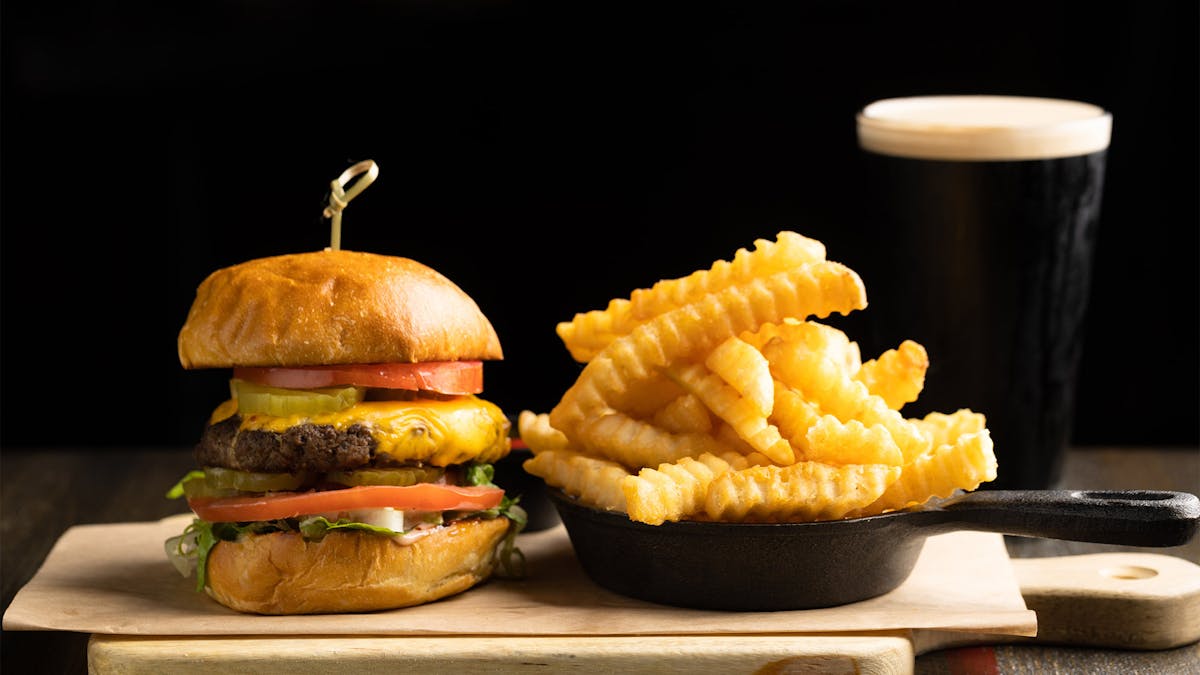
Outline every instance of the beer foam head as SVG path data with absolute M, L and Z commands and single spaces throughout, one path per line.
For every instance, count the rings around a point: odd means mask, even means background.
M 999 161 L 1060 158 L 1088 154 L 1106 149 L 1110 141 L 1112 120 L 1111 114 L 1092 104 L 1067 100 L 1019 96 L 951 95 L 884 99 L 865 106 L 857 116 L 857 131 L 860 148 L 880 154 L 923 159 L 971 161 Z

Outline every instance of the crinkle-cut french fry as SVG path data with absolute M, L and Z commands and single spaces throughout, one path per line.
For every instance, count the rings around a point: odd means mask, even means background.
M 674 464 L 669 464 L 670 470 L 661 472 L 657 470 L 646 468 L 641 469 L 637 475 L 627 476 L 622 482 L 622 488 L 630 520 L 658 526 L 667 520 L 678 520 L 689 510 L 685 503 L 692 501 L 692 497 L 698 489 L 699 478 Z M 706 466 L 697 463 L 699 469 L 708 470 Z
M 727 470 L 740 470 L 754 466 L 764 466 L 773 464 L 770 459 L 761 453 L 753 452 L 746 454 L 733 451 L 724 450 L 718 453 L 703 453 L 698 456 L 698 460 L 709 465 L 715 473 L 720 474 Z
M 613 298 L 604 310 L 594 310 L 583 313 L 577 313 L 570 322 L 562 322 L 557 325 L 556 331 L 571 355 L 575 360 L 582 363 L 588 361 L 605 346 L 614 339 L 629 332 L 624 327 L 631 322 L 632 304 L 627 298 Z
M 689 393 L 683 393 L 655 412 L 651 419 L 653 424 L 672 433 L 710 433 L 713 428 L 713 421 L 710 412 L 697 397 Z
M 798 392 L 776 380 L 776 410 L 772 420 L 796 450 L 798 461 L 818 461 L 830 464 L 879 464 L 902 465 L 903 455 L 889 433 L 881 426 L 866 427 L 857 420 L 842 422 L 832 415 L 823 414 L 815 403 L 807 400 Z
M 854 376 L 859 381 L 865 384 L 870 393 L 882 397 L 889 407 L 894 410 L 899 410 L 907 403 L 916 401 L 923 388 L 929 361 L 925 348 L 915 341 L 905 340 L 895 349 L 887 350 L 878 357 L 864 363 Z
M 713 520 L 732 522 L 765 521 L 769 522 L 830 520 L 841 518 L 875 501 L 901 473 L 900 467 L 881 465 L 855 465 L 833 466 L 817 462 L 801 462 L 786 467 L 762 466 L 727 472 L 712 479 L 705 502 L 705 514 Z
M 742 438 L 738 434 L 726 421 L 717 419 L 712 435 L 726 452 L 735 453 L 746 455 L 757 452 Z
M 774 240 L 756 239 L 754 251 L 743 248 L 736 251 L 732 261 L 718 260 L 707 270 L 701 270 L 680 278 L 659 281 L 649 289 L 636 289 L 631 295 L 634 316 L 638 319 L 646 319 L 694 301 L 703 296 L 748 280 L 786 270 L 805 264 L 820 262 L 826 260 L 826 250 L 823 243 L 791 231 L 780 231 Z
M 757 239 L 755 251 L 739 250 L 732 260 L 678 279 L 668 279 L 558 325 L 558 332 L 573 357 L 587 365 L 549 414 L 523 415 L 519 427 L 540 463 L 529 466 L 551 476 L 549 485 L 570 483 L 580 500 L 627 512 L 632 520 L 656 524 L 677 520 L 764 521 L 828 520 L 903 508 L 958 489 L 972 489 L 996 476 L 996 463 L 984 417 L 965 408 L 949 415 L 931 413 L 922 419 L 905 419 L 898 411 L 921 393 L 929 363 L 924 347 L 909 339 L 864 364 L 859 346 L 842 331 L 817 319 L 866 307 L 866 292 L 856 272 L 826 259 L 823 243 L 783 231 L 775 242 Z
M 614 340 L 587 363 L 574 383 L 550 412 L 552 425 L 569 435 L 584 419 L 611 409 L 625 409 L 621 402 L 629 397 L 629 392 L 652 373 L 677 361 L 704 354 L 725 339 L 769 322 L 780 322 L 786 317 L 824 317 L 834 312 L 845 314 L 866 306 L 865 288 L 858 274 L 841 264 L 827 261 L 809 264 L 737 285 L 703 297 L 696 302 L 661 314 L 640 325 L 628 335 Z
M 719 344 L 707 356 L 704 362 L 705 366 L 737 391 L 740 396 L 753 403 L 763 418 L 771 414 L 774 401 L 773 380 L 767 360 L 758 349 L 734 335 Z
M 853 464 L 880 464 L 900 466 L 904 463 L 903 455 L 887 430 L 879 425 L 865 426 L 857 420 L 842 422 L 832 415 L 824 415 L 807 431 L 807 459 L 836 465 Z
M 770 421 L 777 426 L 782 436 L 787 439 L 794 449 L 798 460 L 812 460 L 807 434 L 809 429 L 819 420 L 822 414 L 817 404 L 804 398 L 801 393 L 790 388 L 780 380 L 774 380 L 775 402 Z
M 761 352 L 769 342 L 780 341 L 796 346 L 802 346 L 808 350 L 822 354 L 838 365 L 843 366 L 846 373 L 853 376 L 862 365 L 860 349 L 857 343 L 850 340 L 844 332 L 832 326 L 816 321 L 804 321 L 792 318 L 785 318 L 783 322 L 762 324 L 756 331 L 744 331 L 739 338 L 753 346 Z
M 535 413 L 529 410 L 522 410 L 518 416 L 518 435 L 526 444 L 529 449 L 534 453 L 550 450 L 565 450 L 569 448 L 569 441 L 564 434 L 550 425 L 548 413 Z
M 962 435 L 952 444 L 942 445 L 927 455 L 904 467 L 900 477 L 873 503 L 862 509 L 861 515 L 872 515 L 922 504 L 931 499 L 948 497 L 958 490 L 972 491 L 984 482 L 995 480 L 997 473 L 997 463 L 989 430 L 983 430 Z
M 915 421 L 919 426 L 931 435 L 934 448 L 954 443 L 963 435 L 982 431 L 986 426 L 986 418 L 984 414 L 975 412 L 969 409 L 963 408 L 949 414 L 934 412 L 929 413 L 923 418 Z
M 617 463 L 584 455 L 571 451 L 546 450 L 535 455 L 522 464 L 526 472 L 539 477 L 548 485 L 562 489 L 566 493 L 577 498 L 585 504 L 604 510 L 626 512 L 625 495 L 621 487 L 621 481 L 631 474 Z
M 684 391 L 671 379 L 660 373 L 652 373 L 647 379 L 640 381 L 636 387 L 630 389 L 627 396 L 621 401 L 621 410 L 639 419 L 649 419 L 666 406 L 685 395 Z
M 752 279 L 787 270 L 806 264 L 824 261 L 826 252 L 823 242 L 789 231 L 781 231 L 775 241 L 760 239 L 755 241 L 756 250 L 738 249 L 732 261 L 718 260 L 707 270 L 699 270 L 683 278 L 661 280 L 648 289 L 636 289 L 628 299 L 613 299 L 605 310 L 596 310 L 576 315 L 572 321 L 558 324 L 555 330 L 573 357 L 580 362 L 588 362 L 612 340 L 629 333 L 638 325 L 661 314 L 695 302 L 707 295 Z
M 620 412 L 614 411 L 589 420 L 581 425 L 575 434 L 567 436 L 580 451 L 612 460 L 634 470 L 642 467 L 674 462 L 684 457 L 706 452 L 720 452 L 722 448 L 717 440 L 708 434 L 700 433 L 673 434 L 648 422 L 638 420 Z
M 730 452 L 719 456 L 711 453 L 702 453 L 697 458 L 685 457 L 672 464 L 663 464 L 655 468 L 646 467 L 624 479 L 622 484 L 630 519 L 656 525 L 668 521 L 677 521 L 702 512 L 708 488 L 714 478 L 729 471 L 741 470 L 754 465 L 747 456 Z
M 720 453 L 714 453 L 723 458 L 731 464 L 737 464 L 732 457 L 740 456 L 745 460 L 738 468 L 746 468 L 747 466 L 776 464 L 775 462 L 765 455 L 757 451 L 744 440 L 737 433 L 729 424 L 722 420 L 718 420 L 711 435 L 715 438 L 722 449 Z
M 660 464 L 657 469 L 647 467 L 622 480 L 622 489 L 625 493 L 625 502 L 630 518 L 651 525 L 659 525 L 668 520 L 678 520 L 695 513 L 703 507 L 704 497 L 708 491 L 708 484 L 713 482 L 714 470 L 707 463 L 690 458 L 683 458 L 673 464 Z
M 925 453 L 932 445 L 929 435 L 915 424 L 902 417 L 898 411 L 890 409 L 881 397 L 870 394 L 865 385 L 851 378 L 839 365 L 822 354 L 778 339 L 771 339 L 763 350 L 771 365 L 773 374 L 790 387 L 800 390 L 806 399 L 816 402 L 822 410 L 844 421 L 856 419 L 868 426 L 881 425 L 887 430 L 903 453 L 905 462 L 910 462 Z
M 714 415 L 723 420 L 753 449 L 769 457 L 777 464 L 789 464 L 795 461 L 794 451 L 774 425 L 770 424 L 754 403 L 743 397 L 718 375 L 708 370 L 703 364 L 693 363 L 669 368 L 665 372 L 685 390 L 699 398 Z

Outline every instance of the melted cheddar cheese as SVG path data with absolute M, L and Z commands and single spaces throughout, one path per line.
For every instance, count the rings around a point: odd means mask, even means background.
M 506 456 L 512 447 L 508 435 L 511 423 L 497 405 L 472 395 L 445 400 L 365 401 L 338 411 L 308 415 L 275 416 L 260 414 L 244 414 L 238 431 L 258 430 L 281 433 L 294 426 L 305 424 L 328 426 L 344 431 L 354 425 L 361 425 L 370 431 L 377 444 L 376 453 L 400 461 L 420 461 L 436 466 L 445 466 L 472 461 L 492 463 Z M 211 415 L 210 424 L 229 418 L 238 412 L 236 399 L 230 399 L 221 404 Z

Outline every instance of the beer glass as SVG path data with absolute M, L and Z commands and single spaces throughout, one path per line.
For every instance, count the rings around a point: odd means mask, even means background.
M 856 240 L 869 249 L 850 263 L 864 279 L 870 307 L 859 313 L 866 342 L 874 349 L 886 349 L 912 338 L 925 347 L 931 361 L 921 396 L 902 410 L 906 418 L 967 407 L 986 416 L 998 462 L 998 478 L 983 488 L 1047 488 L 1056 485 L 1072 428 L 1075 392 L 1112 117 L 1106 109 L 1081 101 L 1015 96 L 957 95 L 884 99 L 865 106 L 857 114 L 857 137 L 862 163 L 863 199 Z

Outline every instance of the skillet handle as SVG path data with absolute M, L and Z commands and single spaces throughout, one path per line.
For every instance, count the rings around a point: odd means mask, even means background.
M 1190 493 L 1165 491 L 1137 490 L 1120 491 L 1104 490 L 984 490 L 964 494 L 944 501 L 939 507 L 947 518 L 942 525 L 1014 535 L 1087 542 L 1141 546 L 1165 547 L 1185 544 L 1195 535 L 1200 524 L 1200 498 Z

